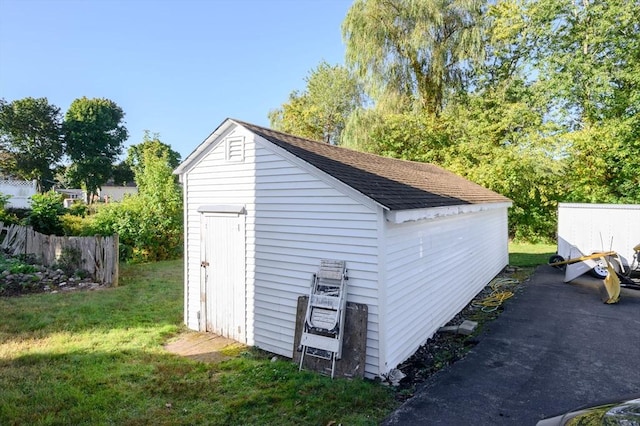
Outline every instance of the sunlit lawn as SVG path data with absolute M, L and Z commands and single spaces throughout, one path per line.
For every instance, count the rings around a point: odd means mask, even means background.
M 550 256 L 556 253 L 557 246 L 554 244 L 541 244 L 519 243 L 509 242 L 509 265 L 526 268 L 535 267 L 543 264 L 547 264 Z
M 248 350 L 227 361 L 211 364 L 197 362 L 168 353 L 162 344 L 182 330 L 182 261 L 172 261 L 142 265 L 126 265 L 121 270 L 121 287 L 89 292 L 43 294 L 0 299 L 0 425 L 88 424 L 279 424 L 376 424 L 397 406 L 391 391 L 373 382 L 362 380 L 334 380 L 308 372 L 298 372 L 296 366 L 286 360 L 271 362 L 269 356 L 256 350 Z M 529 268 L 544 264 L 555 251 L 555 245 L 513 244 L 509 245 L 510 265 Z
M 215 364 L 201 363 L 167 353 L 163 348 L 164 342 L 182 329 L 182 265 L 179 260 L 145 265 L 123 266 L 121 273 L 121 287 L 91 292 L 45 294 L 0 299 L 0 425 L 45 424 L 93 425 L 98 424 L 222 424 L 348 424 L 376 424 L 397 405 L 390 390 L 372 382 L 361 380 L 334 380 L 308 372 L 298 372 L 296 366 L 286 360 L 274 362 L 258 351 L 248 350 L 230 360 Z

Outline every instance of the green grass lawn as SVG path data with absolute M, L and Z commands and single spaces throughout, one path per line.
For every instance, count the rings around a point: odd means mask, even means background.
M 554 244 L 540 244 L 518 243 L 509 242 L 509 265 L 525 268 L 532 268 L 543 264 L 547 264 L 550 256 L 556 253 L 557 246 Z
M 271 362 L 268 355 L 252 350 L 244 351 L 232 359 L 215 364 L 205 364 L 167 353 L 162 345 L 182 329 L 182 267 L 181 260 L 142 265 L 124 266 L 121 271 L 120 287 L 90 292 L 42 294 L 0 299 L 0 425 L 97 424 L 155 425 L 198 424 L 330 424 L 376 424 L 397 405 L 390 390 L 372 382 L 363 380 L 334 380 L 308 372 L 298 372 L 296 366 L 286 360 Z
M 109 424 L 145 425 L 150 424 L 317 424 L 376 424 L 397 406 L 392 390 L 367 380 L 334 380 L 309 372 L 298 372 L 297 367 L 287 360 L 271 362 L 269 355 L 248 349 L 229 360 L 214 364 L 200 363 L 168 353 L 163 348 L 164 343 L 182 330 L 182 261 L 171 261 L 148 264 L 123 266 L 120 279 L 121 286 L 100 291 L 33 295 L 0 300 L 0 425 L 32 424 L 37 425 L 60 424 L 86 425 Z M 510 244 L 510 265 L 526 268 L 544 264 L 556 248 L 552 245 Z

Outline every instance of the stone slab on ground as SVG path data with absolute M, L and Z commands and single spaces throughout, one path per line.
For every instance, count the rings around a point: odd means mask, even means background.
M 212 333 L 196 332 L 187 332 L 179 335 L 177 338 L 165 345 L 165 349 L 172 353 L 198 361 L 205 362 L 219 362 L 233 357 L 226 354 L 225 351 L 230 351 L 246 346 L 238 342 Z

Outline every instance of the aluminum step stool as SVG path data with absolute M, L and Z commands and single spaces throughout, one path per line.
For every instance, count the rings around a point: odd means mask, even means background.
M 323 259 L 320 263 L 320 267 L 317 273 L 313 274 L 309 298 L 299 348 L 301 352 L 299 370 L 302 370 L 305 354 L 314 357 L 332 361 L 331 378 L 334 377 L 336 360 L 341 358 L 347 298 L 346 286 L 347 274 L 345 261 Z

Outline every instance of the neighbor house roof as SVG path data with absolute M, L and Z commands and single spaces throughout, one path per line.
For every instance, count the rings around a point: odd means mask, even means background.
M 294 136 L 237 120 L 233 121 L 344 183 L 391 210 L 403 210 L 451 206 L 465 204 L 499 203 L 512 202 L 508 198 L 432 164 L 400 160 L 357 151 Z

